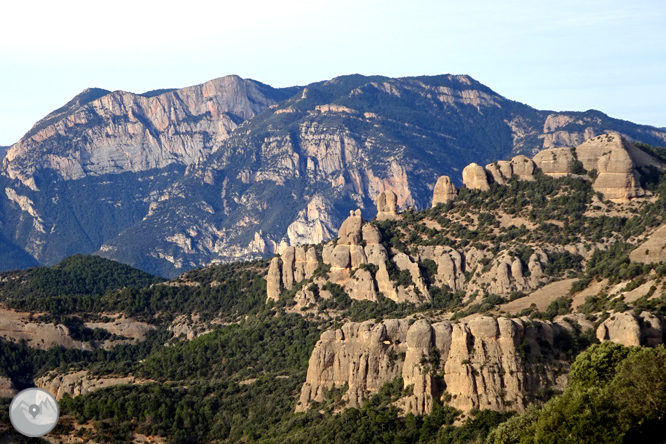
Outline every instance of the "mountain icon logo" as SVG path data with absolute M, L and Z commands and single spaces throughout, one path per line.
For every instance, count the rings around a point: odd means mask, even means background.
M 15 396 L 10 405 L 9 412 L 10 420 L 15 429 L 22 434 L 29 437 L 40 437 L 45 435 L 51 431 L 57 425 L 59 417 L 59 408 L 56 399 L 48 392 L 42 389 L 36 388 L 30 388 L 20 392 Z

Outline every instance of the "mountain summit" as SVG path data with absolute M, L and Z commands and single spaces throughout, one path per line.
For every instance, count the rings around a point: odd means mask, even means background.
M 539 111 L 498 94 L 466 75 L 397 78 L 351 75 L 299 87 L 276 89 L 255 81 L 228 76 L 193 87 L 140 94 L 89 89 L 36 124 L 4 157 L 2 169 L 3 195 L 0 201 L 2 254 L 0 264 L 4 269 L 35 264 L 52 264 L 73 253 L 96 253 L 167 277 L 208 264 L 267 256 L 290 245 L 319 242 L 332 238 L 349 211 L 360 207 L 368 216 L 376 213 L 375 198 L 382 192 L 393 191 L 398 209 L 429 207 L 437 178 L 445 174 L 460 186 L 462 167 L 473 162 L 483 165 L 520 154 L 531 156 L 544 149 L 579 145 L 586 140 L 614 130 L 628 140 L 657 145 L 666 145 L 666 130 L 613 119 L 598 111 L 574 112 Z

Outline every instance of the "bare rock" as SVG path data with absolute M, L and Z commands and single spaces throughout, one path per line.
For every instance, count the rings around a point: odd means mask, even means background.
M 322 261 L 326 264 L 331 264 L 335 247 L 334 243 L 330 242 L 323 246 L 322 253 Z
M 533 175 L 536 167 L 534 161 L 523 155 L 519 155 L 512 158 L 510 162 L 512 169 L 512 174 L 517 176 L 518 180 L 524 180 L 531 181 L 535 179 Z
M 400 217 L 397 212 L 397 197 L 395 193 L 391 190 L 386 190 L 378 195 L 376 199 L 377 212 L 377 220 L 394 220 Z
M 486 171 L 488 171 L 495 182 L 500 184 L 504 186 L 511 177 L 513 173 L 512 164 L 508 161 L 496 161 L 486 166 Z
M 306 252 L 304 246 L 296 246 L 294 250 L 295 250 L 294 270 L 293 269 L 294 281 L 296 283 L 301 282 L 305 277 Z
M 455 198 L 457 194 L 456 187 L 448 176 L 441 176 L 437 181 L 433 192 L 432 207 L 434 207 L 440 203 L 444 203 Z
M 363 247 L 359 245 L 351 245 L 349 247 L 351 263 L 351 268 L 356 268 L 361 265 L 368 263 Z
M 316 298 L 314 292 L 306 288 L 302 288 L 298 290 L 294 296 L 294 300 L 296 304 L 293 311 L 300 313 L 302 308 L 307 307 L 311 305 L 316 303 Z
M 392 357 L 406 350 L 406 339 L 408 327 L 408 320 L 388 320 L 379 324 L 369 321 L 362 323 L 347 323 L 339 330 L 329 330 L 323 333 L 310 358 L 306 381 L 302 388 L 299 402 L 296 408 L 297 412 L 306 411 L 312 401 L 323 401 L 326 390 L 348 384 L 348 389 L 343 398 L 349 407 L 359 407 L 366 398 L 367 394 L 378 390 L 386 381 L 390 381 L 401 374 L 401 361 Z
M 310 278 L 312 276 L 319 265 L 319 262 L 316 249 L 314 247 L 310 247 L 306 253 L 306 261 L 304 269 L 305 273 L 305 278 Z
M 495 410 L 523 410 L 529 398 L 543 388 L 563 389 L 567 382 L 566 372 L 569 368 L 564 354 L 557 351 L 558 337 L 566 330 L 561 326 L 542 321 L 474 316 L 455 324 L 445 321 L 431 325 L 424 320 L 415 321 L 410 327 L 407 320 L 388 320 L 376 325 L 371 322 L 345 324 L 341 330 L 324 332 L 312 352 L 306 382 L 303 386 L 297 411 L 305 411 L 312 401 L 322 401 L 326 389 L 349 384 L 349 390 L 345 396 L 349 407 L 357 407 L 383 384 L 401 375 L 405 386 L 413 386 L 412 395 L 397 401 L 404 411 L 416 414 L 426 414 L 431 411 L 435 399 L 442 399 L 444 391 L 453 396 L 449 404 L 464 411 L 489 408 Z M 530 352 L 526 355 L 520 351 L 521 344 L 528 344 Z M 437 348 L 439 360 L 433 361 L 435 355 L 430 352 Z M 404 353 L 404 362 L 398 357 Z
M 385 264 L 388 259 L 388 254 L 384 246 L 380 244 L 369 244 L 365 246 L 365 252 L 367 259 L 368 263 L 374 264 L 378 266 Z
M 267 286 L 267 300 L 277 301 L 281 292 L 281 263 L 280 258 L 276 256 L 271 261 L 268 272 L 266 276 Z
M 461 253 L 449 247 L 435 246 L 419 247 L 419 261 L 427 259 L 433 260 L 437 265 L 437 273 L 435 276 L 435 285 L 440 286 L 446 285 L 453 291 L 462 290 L 465 280 L 463 265 L 464 259 Z
M 575 160 L 574 156 L 570 148 L 552 148 L 550 149 L 542 150 L 534 156 L 533 160 L 537 167 L 541 169 L 543 173 L 553 177 L 562 177 L 571 174 Z
M 400 302 L 398 293 L 393 282 L 390 279 L 385 261 L 377 264 L 379 268 L 375 276 L 378 290 L 383 296 L 388 298 L 396 302 Z
M 544 252 L 540 251 L 535 251 L 530 257 L 528 265 L 529 270 L 532 278 L 536 278 L 537 279 L 543 277 L 543 268 L 547 263 L 548 258 Z
M 365 240 L 366 245 L 375 244 L 381 244 L 381 234 L 378 228 L 373 225 L 367 223 L 362 225 L 362 238 L 364 242 Z
M 350 215 L 341 225 L 338 236 L 339 238 L 338 245 L 359 245 L 362 239 L 362 235 L 361 231 L 363 222 L 360 209 L 355 211 L 350 211 Z
M 486 191 L 490 189 L 487 174 L 485 169 L 476 163 L 472 163 L 465 167 L 462 172 L 463 184 L 466 187 L 470 189 L 477 189 L 482 191 Z
M 404 363 L 402 369 L 402 375 L 405 386 L 413 385 L 413 395 L 408 398 L 404 401 L 406 410 L 421 415 L 431 411 L 433 400 L 433 379 L 431 373 L 421 365 L 421 361 L 424 356 L 428 356 L 430 350 L 434 343 L 434 331 L 430 324 L 424 320 L 419 320 L 410 327 L 407 336 L 407 350 Z
M 640 174 L 628 148 L 630 144 L 617 133 L 611 133 L 593 138 L 586 141 L 576 148 L 576 154 L 586 170 L 596 170 L 598 174 L 593 184 L 593 189 L 603 194 L 604 198 L 615 200 L 626 200 L 636 197 L 645 196 L 645 191 L 640 185 Z M 654 161 L 655 167 L 658 162 Z
M 420 303 L 430 300 L 430 294 L 421 275 L 420 270 L 417 263 L 413 262 L 409 256 L 403 253 L 399 252 L 394 255 L 393 260 L 398 268 L 401 270 L 408 270 L 412 278 L 415 287 L 418 291 L 413 294 L 407 289 L 404 297 L 412 302 L 416 302 Z
M 282 253 L 282 282 L 284 286 L 287 290 L 291 290 L 294 282 L 294 273 L 295 251 L 295 247 L 287 247 Z
M 334 247 L 332 255 L 331 254 L 330 265 L 333 267 L 342 269 L 351 267 L 350 247 L 347 245 L 341 245 L 339 244 Z
M 363 269 L 357 269 L 354 273 L 353 277 L 348 280 L 343 287 L 351 299 L 375 301 L 377 300 L 377 292 L 375 286 L 375 281 L 370 271 Z
M 611 317 L 603 322 L 598 328 L 596 334 L 598 339 L 603 342 L 608 340 L 620 344 L 627 346 L 638 346 L 641 342 L 641 331 L 640 326 L 636 318 L 631 313 L 614 313 Z
M 659 345 L 663 343 L 664 329 L 664 324 L 662 320 L 650 312 L 642 312 L 640 315 L 642 327 L 641 330 L 641 344 L 652 347 Z

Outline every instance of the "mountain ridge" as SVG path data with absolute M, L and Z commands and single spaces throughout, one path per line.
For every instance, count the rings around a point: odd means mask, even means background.
M 99 94 L 70 115 L 54 113 L 46 120 L 66 116 L 13 146 L 3 161 L 2 235 L 42 264 L 54 264 L 70 253 L 95 253 L 168 276 L 208 264 L 265 257 L 289 245 L 318 242 L 331 238 L 349 211 L 358 208 L 375 212 L 374 200 L 380 192 L 395 191 L 399 208 L 428 208 L 437 177 L 447 174 L 458 187 L 462 168 L 470 162 L 486 163 L 553 147 L 578 145 L 585 140 L 608 131 L 619 131 L 625 138 L 655 145 L 666 145 L 666 131 L 611 118 L 600 112 L 554 112 L 537 110 L 504 97 L 466 75 L 399 77 L 348 75 L 299 87 L 274 89 L 259 82 L 228 76 L 195 86 L 145 97 L 123 92 L 97 93 L 77 100 L 82 103 Z M 104 230 L 85 212 L 88 208 L 102 217 Z M 74 207 L 74 214 L 68 214 L 64 204 Z M 117 194 L 108 184 L 126 191 Z M 224 78 L 230 87 L 218 88 Z

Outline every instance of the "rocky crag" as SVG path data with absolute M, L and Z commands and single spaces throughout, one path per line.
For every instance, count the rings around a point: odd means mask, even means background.
M 431 411 L 434 399 L 445 400 L 451 405 L 464 411 L 487 408 L 498 410 L 522 410 L 534 397 L 539 389 L 546 388 L 563 389 L 567 382 L 568 363 L 558 348 L 558 337 L 572 326 L 522 319 L 471 317 L 460 323 L 416 321 L 407 319 L 345 324 L 341 329 L 325 331 L 315 348 L 310 359 L 306 383 L 302 389 L 297 411 L 307 410 L 313 402 L 324 401 L 326 392 L 334 387 L 348 386 L 344 397 L 349 407 L 359 407 L 369 395 L 394 378 L 401 377 L 405 387 L 412 386 L 412 394 L 399 400 L 406 413 L 423 414 Z
M 388 190 L 385 217 L 391 217 L 393 204 L 399 210 L 428 208 L 438 176 L 452 177 L 452 184 L 440 184 L 437 193 L 443 201 L 452 197 L 464 165 L 514 157 L 514 161 L 500 162 L 486 169 L 499 183 L 512 175 L 529 177 L 530 163 L 514 156 L 579 144 L 592 137 L 616 130 L 628 139 L 662 146 L 666 140 L 666 131 L 608 118 L 599 112 L 557 113 L 538 111 L 505 98 L 467 76 L 397 78 L 345 76 L 299 88 L 275 89 L 254 81 L 231 76 L 183 89 L 137 94 L 89 89 L 36 124 L 5 156 L 2 166 L 0 208 L 2 216 L 0 265 L 5 268 L 55 263 L 72 253 L 96 253 L 159 274 L 173 276 L 185 270 L 210 264 L 269 256 L 287 247 L 330 240 L 350 210 L 360 209 L 370 218 L 380 209 L 373 203 L 379 194 Z M 580 161 L 599 172 L 598 191 L 609 194 L 623 180 L 638 193 L 635 176 L 609 170 L 605 164 L 590 165 L 581 147 Z M 469 178 L 483 187 L 482 166 Z M 614 154 L 607 159 L 611 163 L 627 163 Z M 631 158 L 640 169 L 642 161 Z

